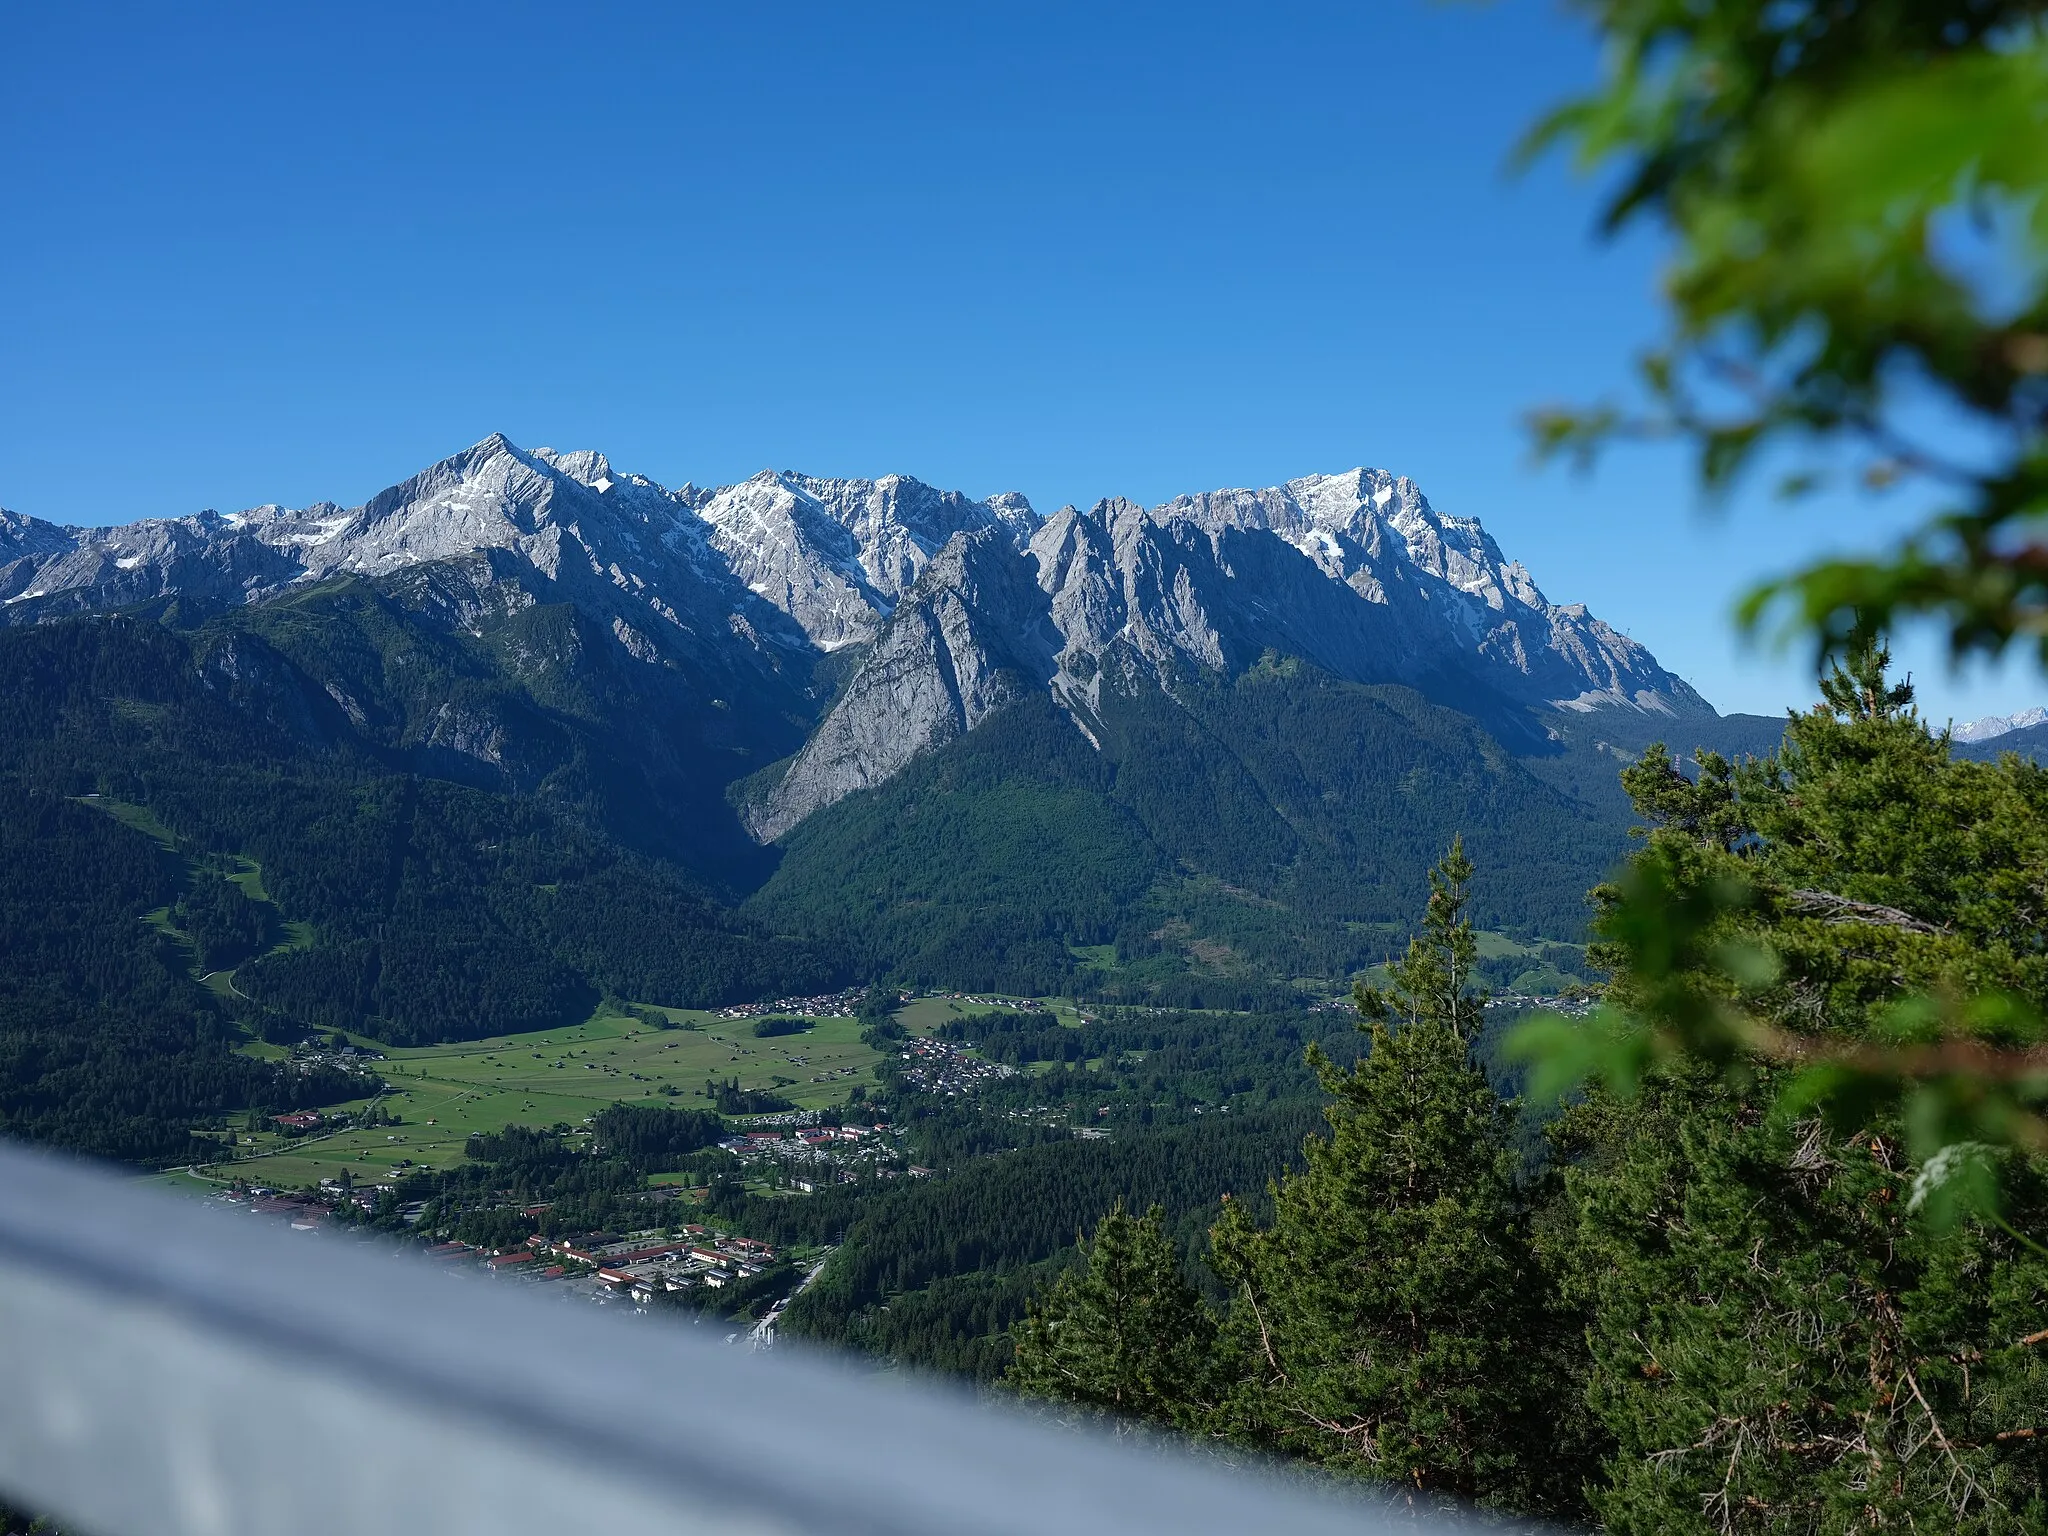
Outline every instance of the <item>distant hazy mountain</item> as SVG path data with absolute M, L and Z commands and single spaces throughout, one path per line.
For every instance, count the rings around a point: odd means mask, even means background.
M 2048 724 L 2048 708 L 2035 707 L 2007 716 L 1988 716 L 1953 728 L 1951 734 L 1954 741 L 1973 745 L 1988 742 L 2011 733 Z

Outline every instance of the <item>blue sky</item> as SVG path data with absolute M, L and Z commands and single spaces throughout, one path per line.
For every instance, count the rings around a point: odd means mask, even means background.
M 1107 6 L 1096 4 L 18 7 L 0 61 L 0 160 L 11 214 L 0 247 L 0 506 L 60 521 L 96 523 L 271 502 L 353 502 L 496 429 L 529 446 L 590 447 L 669 484 L 729 482 L 769 465 L 830 474 L 906 473 L 978 494 L 1020 488 L 1044 509 L 1119 493 L 1140 501 L 1369 463 L 1414 476 L 1442 511 L 1479 516 L 1556 601 L 1584 600 L 1727 709 L 1773 710 L 1811 696 L 1807 665 L 1738 647 L 1727 612 L 1750 579 L 1897 527 L 1897 509 L 1700 512 L 1675 455 L 1631 450 L 1587 478 L 1531 467 L 1519 416 L 1532 405 L 1611 393 L 1654 324 L 1655 240 L 1596 241 L 1595 189 L 1554 164 L 1511 178 L 1508 149 L 1537 112 L 1593 77 L 1591 43 L 1553 3 Z M 2048 685 L 2026 668 L 1956 680 L 1923 647 L 1907 647 L 1930 712 L 1966 717 L 2040 702 Z

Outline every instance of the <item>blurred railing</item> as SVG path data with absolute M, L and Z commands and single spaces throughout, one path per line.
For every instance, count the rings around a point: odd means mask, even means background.
M 619 1317 L 508 1283 L 437 1271 L 423 1262 L 144 1189 L 114 1174 L 0 1144 L 0 1497 L 102 1536 L 503 1536 L 693 1532 L 919 1536 L 1057 1536 L 1157 1532 L 1180 1536 L 1347 1533 L 1416 1528 L 1408 1514 L 1146 1445 L 1064 1430 L 942 1385 L 867 1372 L 795 1349 L 760 1354 L 724 1345 L 724 1333 L 658 1317 Z M 1462 1529 L 1463 1521 L 1426 1519 L 1429 1530 Z

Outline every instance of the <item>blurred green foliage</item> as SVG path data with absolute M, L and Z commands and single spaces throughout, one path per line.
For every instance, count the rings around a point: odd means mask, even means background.
M 2048 771 L 2012 755 L 1992 764 L 1955 759 L 1912 709 L 1910 688 L 1887 679 L 1885 651 L 1871 646 L 1834 670 L 1820 705 L 1790 722 L 1782 751 L 1737 765 L 1705 752 L 1689 776 L 1660 744 L 1622 775 L 1647 823 L 1646 844 L 1615 883 L 1600 889 L 1595 958 L 1615 975 L 1602 1010 L 1587 1023 L 1549 1017 L 1523 1026 L 1509 1049 L 1532 1064 L 1531 1092 L 1554 1097 L 1590 1077 L 1626 1098 L 1651 1074 L 1689 1057 L 1716 1066 L 1729 1084 L 1765 1094 L 1787 1120 L 1820 1111 L 1841 1133 L 1895 1121 L 1926 1178 L 1915 1205 L 1939 1216 L 1970 1186 L 1988 1196 L 1982 1161 L 1948 1149 L 1969 1145 L 2048 1151 L 2048 1050 L 2039 1000 L 2048 989 Z
M 1560 146 L 1617 178 L 1604 214 L 1607 230 L 1654 221 L 1676 241 L 1666 279 L 1669 331 L 1639 362 L 1648 408 L 1545 409 L 1533 421 L 1542 448 L 1585 456 L 1618 435 L 1673 435 L 1696 446 L 1701 484 L 1718 494 L 1767 460 L 1791 498 L 1848 478 L 1874 490 L 1915 482 L 1938 492 L 1936 508 L 1908 537 L 1879 554 L 1821 561 L 1757 589 L 1744 605 L 1749 625 L 1771 616 L 1834 647 L 1911 616 L 1939 619 L 1958 653 L 1996 653 L 2018 638 L 2048 657 L 2048 433 L 2048 41 L 2039 0 L 1575 0 L 1609 46 L 1603 85 L 1552 114 L 1528 138 L 1525 154 Z

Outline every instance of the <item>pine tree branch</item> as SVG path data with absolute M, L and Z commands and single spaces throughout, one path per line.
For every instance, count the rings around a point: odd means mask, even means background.
M 1919 1045 L 1887 1046 L 1793 1033 L 1750 1019 L 1742 1031 L 1745 1045 L 1763 1057 L 1793 1066 L 1831 1065 L 1848 1067 L 1874 1076 L 1910 1080 L 1962 1077 L 2001 1083 L 2029 1083 L 2048 1077 L 2048 1045 L 2005 1051 L 1968 1038 L 1950 1038 Z M 2033 1127 L 2016 1129 L 2015 1136 L 2029 1146 L 2048 1147 L 2048 1126 L 2028 1115 Z
M 1258 1305 L 1251 1283 L 1248 1279 L 1245 1283 L 1246 1301 L 1252 1312 L 1259 1329 L 1262 1350 L 1268 1363 L 1282 1382 L 1288 1379 L 1286 1371 L 1280 1364 L 1272 1345 L 1269 1331 L 1261 1310 Z
M 1946 929 L 1925 922 L 1899 909 L 1879 904 L 1860 902 L 1829 892 L 1811 889 L 1796 889 L 1785 893 L 1784 902 L 1795 911 L 1822 917 L 1831 924 L 1857 923 L 1895 928 L 1907 932 L 1931 936 L 1946 933 Z

